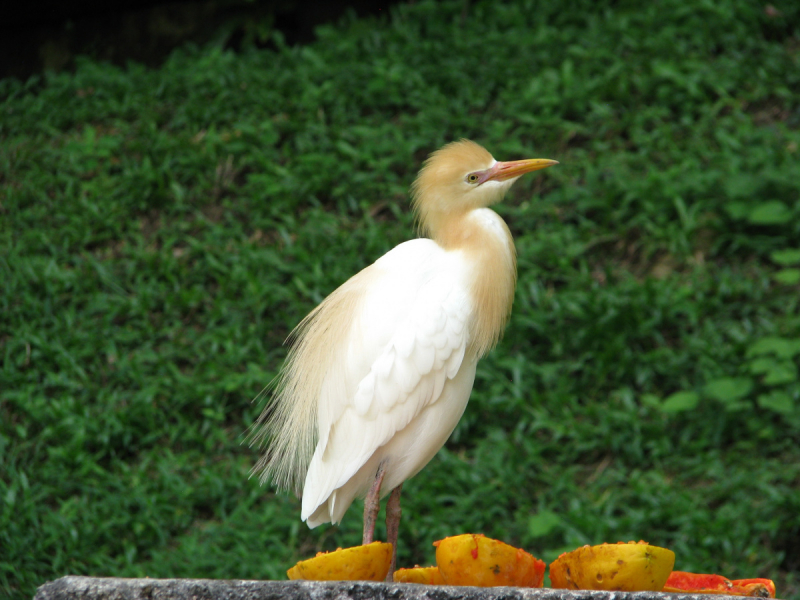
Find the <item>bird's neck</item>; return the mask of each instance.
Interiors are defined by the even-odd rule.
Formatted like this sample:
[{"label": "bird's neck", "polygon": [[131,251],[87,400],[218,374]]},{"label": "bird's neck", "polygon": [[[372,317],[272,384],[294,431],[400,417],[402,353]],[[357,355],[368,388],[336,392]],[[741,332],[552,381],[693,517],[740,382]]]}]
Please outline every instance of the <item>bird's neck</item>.
[{"label": "bird's neck", "polygon": [[432,224],[429,230],[432,238],[447,251],[462,252],[473,267],[471,286],[473,306],[473,321],[471,327],[471,346],[477,356],[482,356],[496,344],[502,334],[511,312],[516,281],[516,255],[513,239],[506,224],[499,215],[486,207],[443,216]]}]

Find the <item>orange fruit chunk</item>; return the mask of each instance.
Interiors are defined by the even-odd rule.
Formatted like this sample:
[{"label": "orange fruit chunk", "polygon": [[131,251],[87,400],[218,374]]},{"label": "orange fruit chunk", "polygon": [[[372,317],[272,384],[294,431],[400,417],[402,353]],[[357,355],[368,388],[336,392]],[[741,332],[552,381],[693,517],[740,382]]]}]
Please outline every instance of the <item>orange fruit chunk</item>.
[{"label": "orange fruit chunk", "polygon": [[741,596],[750,596],[762,598],[774,598],[776,593],[774,582],[768,579],[750,579],[730,580],[720,575],[708,574],[700,574],[678,571],[673,571],[665,583],[663,591],[668,592],[682,592],[714,594],[723,594]]},{"label": "orange fruit chunk", "polygon": [[661,591],[674,566],[675,555],[672,551],[642,542],[625,543],[585,546],[561,555],[550,566],[550,576],[553,588],[606,590],[613,591]]},{"label": "orange fruit chunk", "polygon": [[415,583],[433,585],[442,585],[445,583],[437,566],[425,567],[416,566],[413,568],[407,568],[399,569],[393,573],[393,582]]},{"label": "orange fruit chunk", "polygon": [[452,585],[488,587],[501,586],[542,587],[546,564],[523,550],[479,534],[464,534],[443,539],[434,543],[436,547],[436,561],[444,583]]},{"label": "orange fruit chunk", "polygon": [[356,580],[383,581],[387,576],[391,562],[392,550],[392,544],[380,542],[374,542],[370,544],[344,549],[338,549],[334,552],[324,553],[318,553],[316,557],[299,562],[286,572],[290,580]]}]

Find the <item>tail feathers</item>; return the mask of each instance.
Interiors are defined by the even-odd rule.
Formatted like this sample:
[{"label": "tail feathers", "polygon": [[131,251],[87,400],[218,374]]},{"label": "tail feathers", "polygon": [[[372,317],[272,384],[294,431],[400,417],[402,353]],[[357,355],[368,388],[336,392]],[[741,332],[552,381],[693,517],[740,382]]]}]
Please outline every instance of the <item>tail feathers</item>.
[{"label": "tail feathers", "polygon": [[301,511],[301,518],[312,528],[320,524],[330,522],[334,524],[339,523],[357,495],[363,494],[363,478],[356,475],[364,465],[364,461],[348,465],[346,469],[337,469],[320,458],[319,447],[310,464],[303,491]]},{"label": "tail feathers", "polygon": [[301,519],[306,521],[318,512],[321,507],[325,507],[325,512],[329,512],[327,508],[329,498],[335,493],[333,483],[327,475],[331,475],[329,470],[326,474],[326,469],[322,468],[321,462],[315,454],[309,467],[303,491],[301,513]]},{"label": "tail feathers", "polygon": [[343,358],[350,329],[373,271],[368,267],[346,282],[331,294],[298,325],[289,337],[295,341],[274,387],[275,393],[271,403],[260,417],[251,436],[252,443],[269,444],[269,448],[252,471],[259,474],[261,483],[271,479],[279,488],[294,490],[299,495],[318,438],[319,404],[325,378],[328,373],[336,372],[335,364]]},{"label": "tail feathers", "polygon": [[352,503],[358,491],[351,481],[348,484],[336,490],[307,516],[303,518],[307,524],[312,529],[322,524],[329,523],[336,524],[340,522]]},{"label": "tail feathers", "polygon": [[314,445],[314,426],[316,421],[315,406],[309,403],[298,402],[298,384],[292,380],[292,356],[290,352],[289,368],[285,368],[276,384],[277,390],[270,406],[265,409],[257,422],[251,435],[251,445],[255,444],[262,445],[269,442],[267,449],[253,468],[250,474],[259,474],[260,484],[270,480],[279,488],[293,491],[298,495],[302,494],[303,477],[307,469]]},{"label": "tail feathers", "polygon": [[325,502],[319,506],[311,515],[304,519],[311,530],[312,529],[320,525],[331,522],[332,520],[329,508],[328,502]]}]

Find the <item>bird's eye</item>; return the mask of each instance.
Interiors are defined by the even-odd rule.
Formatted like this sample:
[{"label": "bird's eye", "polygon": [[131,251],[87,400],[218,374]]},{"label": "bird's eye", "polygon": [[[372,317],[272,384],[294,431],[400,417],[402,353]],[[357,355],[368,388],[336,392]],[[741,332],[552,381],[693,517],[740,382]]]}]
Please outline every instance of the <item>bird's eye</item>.
[{"label": "bird's eye", "polygon": [[472,173],[467,176],[467,182],[470,183],[476,183],[479,181],[479,177],[477,173]]}]

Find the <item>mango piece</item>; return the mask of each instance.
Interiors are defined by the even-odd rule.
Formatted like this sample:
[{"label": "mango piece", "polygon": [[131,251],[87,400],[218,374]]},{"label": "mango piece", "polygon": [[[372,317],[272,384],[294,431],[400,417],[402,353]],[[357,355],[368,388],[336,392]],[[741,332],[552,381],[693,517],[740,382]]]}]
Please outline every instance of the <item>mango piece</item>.
[{"label": "mango piece", "polygon": [[669,592],[720,594],[766,598],[774,598],[776,593],[774,581],[767,579],[750,579],[730,580],[720,575],[708,574],[700,574],[678,571],[673,571],[668,578],[662,591]]},{"label": "mango piece", "polygon": [[562,555],[550,565],[550,576],[553,588],[622,591],[661,591],[674,566],[675,554],[670,550],[650,545],[642,541],[638,543],[633,542],[582,547]]},{"label": "mango piece", "polygon": [[432,585],[442,585],[445,583],[437,566],[425,567],[416,566],[413,568],[407,568],[399,569],[393,573],[393,582],[413,583]]},{"label": "mango piece", "polygon": [[287,571],[288,579],[317,580],[356,580],[383,581],[387,576],[391,562],[392,550],[392,544],[380,542],[374,542],[370,544],[344,549],[339,549],[329,553],[319,553],[313,558],[299,562]]},{"label": "mango piece", "polygon": [[436,561],[444,583],[451,585],[489,587],[499,586],[542,587],[546,563],[521,550],[479,534],[465,534],[446,538],[434,543],[436,547]]}]

